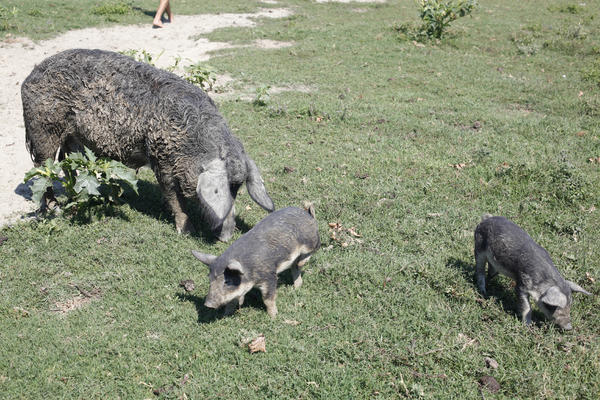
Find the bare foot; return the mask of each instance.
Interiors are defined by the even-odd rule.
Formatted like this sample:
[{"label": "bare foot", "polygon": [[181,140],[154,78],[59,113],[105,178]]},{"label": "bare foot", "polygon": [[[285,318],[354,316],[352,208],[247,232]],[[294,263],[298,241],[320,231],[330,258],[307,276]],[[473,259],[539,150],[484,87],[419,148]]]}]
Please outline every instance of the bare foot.
[{"label": "bare foot", "polygon": [[160,19],[158,20],[155,19],[153,22],[153,28],[163,28],[163,25]]}]

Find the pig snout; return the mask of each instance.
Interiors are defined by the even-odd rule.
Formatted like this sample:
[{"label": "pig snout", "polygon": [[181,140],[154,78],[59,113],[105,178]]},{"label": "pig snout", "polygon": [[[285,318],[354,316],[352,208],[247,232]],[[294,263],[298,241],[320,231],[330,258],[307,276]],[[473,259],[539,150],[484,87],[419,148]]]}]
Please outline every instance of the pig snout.
[{"label": "pig snout", "polygon": [[215,309],[219,307],[219,304],[213,299],[208,296],[207,295],[204,305],[208,308]]},{"label": "pig snout", "polygon": [[219,241],[224,242],[228,242],[233,235],[235,228],[235,208],[233,207],[223,221],[223,223],[219,226],[215,232]]}]

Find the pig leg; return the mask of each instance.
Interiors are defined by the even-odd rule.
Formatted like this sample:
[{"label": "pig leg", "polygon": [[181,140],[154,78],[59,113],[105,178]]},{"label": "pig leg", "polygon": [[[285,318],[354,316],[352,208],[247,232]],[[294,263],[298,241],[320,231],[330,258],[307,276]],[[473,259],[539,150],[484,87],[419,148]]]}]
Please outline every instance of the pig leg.
[{"label": "pig leg", "polygon": [[303,284],[300,267],[300,263],[299,261],[298,265],[292,265],[291,270],[292,277],[293,281],[293,285],[296,289],[302,286],[302,282]]},{"label": "pig leg", "polygon": [[184,211],[184,200],[182,195],[178,193],[172,180],[163,177],[168,174],[160,174],[156,173],[157,177],[161,177],[159,181],[164,198],[174,217],[176,228],[178,233],[193,233],[195,230],[188,216]]},{"label": "pig leg", "polygon": [[291,267],[292,278],[294,283],[293,284],[294,288],[300,288],[303,282],[301,274],[301,270],[300,267],[303,267],[309,260],[311,256],[312,255],[308,255],[308,256],[301,259],[295,264]]},{"label": "pig leg", "polygon": [[485,297],[487,297],[486,289],[485,284],[485,268],[487,261],[487,254],[484,252],[479,252],[475,251],[476,267],[476,273],[477,285],[480,293]]},{"label": "pig leg", "polygon": [[529,300],[529,296],[527,292],[523,288],[517,287],[517,293],[519,300],[519,313],[520,311],[522,322],[529,326],[532,322],[531,317],[532,311]]},{"label": "pig leg", "polygon": [[490,263],[488,263],[488,267],[487,280],[489,281],[497,275],[498,275],[498,272],[494,266]]},{"label": "pig leg", "polygon": [[271,318],[274,318],[278,312],[276,304],[276,291],[277,281],[275,275],[270,282],[260,286],[261,293],[263,298],[263,301],[267,309],[267,312]]}]

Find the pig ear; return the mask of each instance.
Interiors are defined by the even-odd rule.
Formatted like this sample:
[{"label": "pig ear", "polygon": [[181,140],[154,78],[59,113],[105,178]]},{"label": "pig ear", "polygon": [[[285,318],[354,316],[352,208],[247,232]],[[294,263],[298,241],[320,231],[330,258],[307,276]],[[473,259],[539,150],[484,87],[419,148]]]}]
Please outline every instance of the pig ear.
[{"label": "pig ear", "polygon": [[560,290],[557,286],[553,286],[548,289],[540,299],[544,303],[553,306],[559,307],[561,308],[567,306],[567,297]]},{"label": "pig ear", "polygon": [[233,199],[230,192],[225,162],[220,159],[216,158],[204,165],[204,171],[199,175],[196,190],[197,195],[202,205],[206,215],[212,227],[216,227],[222,224],[229,213],[233,205]]},{"label": "pig ear", "polygon": [[583,293],[587,295],[591,295],[591,293],[587,291],[578,285],[573,282],[566,280],[567,283],[573,292],[578,292]]},{"label": "pig ear", "polygon": [[210,266],[217,258],[217,256],[198,252],[199,251],[191,250],[192,254],[198,259],[208,266]]},{"label": "pig ear", "polygon": [[243,274],[245,273],[245,269],[239,261],[235,260],[231,260],[228,265],[227,267],[228,269],[237,271],[241,274]]},{"label": "pig ear", "polygon": [[257,167],[253,160],[247,157],[246,163],[248,171],[248,177],[246,181],[246,186],[249,194],[254,201],[266,210],[270,212],[274,211],[274,206],[273,202],[266,191],[263,180]]}]

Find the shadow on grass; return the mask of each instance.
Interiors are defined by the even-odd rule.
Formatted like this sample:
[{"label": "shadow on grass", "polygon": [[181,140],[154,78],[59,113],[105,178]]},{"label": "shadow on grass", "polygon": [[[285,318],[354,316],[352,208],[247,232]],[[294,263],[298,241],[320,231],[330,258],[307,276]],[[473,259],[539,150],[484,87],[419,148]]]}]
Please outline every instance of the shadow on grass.
[{"label": "shadow on grass", "polygon": [[[178,293],[177,296],[181,301],[186,301],[191,302],[195,305],[198,316],[198,323],[209,323],[224,318],[235,317],[235,313],[228,315],[224,315],[224,307],[213,309],[209,308],[204,305],[205,297],[200,297],[195,295],[184,293]],[[250,307],[264,310],[266,311],[260,292],[256,289],[253,289],[245,295],[245,300],[242,308]]]},{"label": "shadow on grass", "polygon": [[144,14],[153,18],[155,16],[156,12],[156,10],[147,10],[137,6],[133,6],[130,8],[134,11]]},{"label": "shadow on grass", "polygon": [[[507,290],[498,280],[496,276],[489,281],[486,276],[486,289],[488,298],[493,297],[500,301],[503,309],[520,318],[518,311],[517,299],[514,290]],[[447,258],[446,266],[455,269],[461,273],[465,281],[471,282],[475,290],[478,292],[475,275],[475,265],[471,263],[454,257]]]}]

